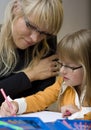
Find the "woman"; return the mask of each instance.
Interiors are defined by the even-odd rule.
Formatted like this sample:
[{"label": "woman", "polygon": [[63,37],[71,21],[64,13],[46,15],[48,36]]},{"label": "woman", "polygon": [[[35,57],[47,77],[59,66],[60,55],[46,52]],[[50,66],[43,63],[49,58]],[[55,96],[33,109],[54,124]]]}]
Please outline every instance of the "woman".
[{"label": "woman", "polygon": [[[4,22],[1,29],[0,40],[0,88],[3,88],[7,94],[11,96],[11,98],[18,98],[22,96],[27,96],[35,93],[39,91],[39,90],[43,90],[48,86],[55,82],[55,77],[58,73],[58,69],[56,66],[57,62],[55,60],[57,59],[57,55],[53,55],[51,54],[55,54],[55,47],[56,49],[55,38],[56,34],[58,33],[62,24],[63,17],[63,13],[62,4],[60,0],[50,0],[52,1],[46,0],[17,0],[13,1],[11,0],[7,7],[6,11],[5,16]],[[0,94],[0,105],[4,99]],[[54,44],[53,47],[52,49],[52,44]],[[49,58],[44,58],[47,57]]]}]

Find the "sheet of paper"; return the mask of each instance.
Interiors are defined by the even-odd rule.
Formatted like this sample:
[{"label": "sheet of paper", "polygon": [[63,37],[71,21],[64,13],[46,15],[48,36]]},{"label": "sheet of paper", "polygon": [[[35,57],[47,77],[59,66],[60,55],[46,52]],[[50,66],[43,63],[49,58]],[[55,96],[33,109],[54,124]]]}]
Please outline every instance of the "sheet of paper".
[{"label": "sheet of paper", "polygon": [[47,122],[53,122],[57,120],[58,119],[63,119],[62,116],[62,114],[58,112],[44,111],[42,111],[40,112],[31,113],[27,114],[20,115],[18,116],[29,117],[39,117],[42,121]]},{"label": "sheet of paper", "polygon": [[81,111],[75,113],[68,117],[68,119],[77,119],[78,118],[79,119],[84,118],[84,114],[89,113],[87,112],[91,112],[91,107],[82,107]]}]

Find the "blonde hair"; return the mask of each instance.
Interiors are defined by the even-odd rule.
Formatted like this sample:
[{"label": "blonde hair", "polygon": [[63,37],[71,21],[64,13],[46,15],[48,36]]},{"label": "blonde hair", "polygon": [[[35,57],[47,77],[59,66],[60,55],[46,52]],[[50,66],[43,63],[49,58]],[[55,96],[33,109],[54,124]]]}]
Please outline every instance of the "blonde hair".
[{"label": "blonde hair", "polygon": [[[13,25],[15,20],[16,20],[20,17],[24,15],[28,16],[32,16],[32,14],[35,18],[35,19],[34,23],[40,26],[45,25],[48,29],[49,33],[51,33],[55,35],[58,33],[61,27],[63,20],[63,12],[61,0],[17,0],[13,1],[10,1],[6,9],[5,15],[4,22],[1,29],[0,40],[0,76],[7,75],[13,71],[17,62],[17,53],[15,47],[15,46],[12,35],[12,25]],[[47,52],[49,48],[45,38],[43,41],[43,47],[39,53],[38,49],[36,52],[36,56],[35,58],[39,59]],[[25,54],[27,60],[26,61],[25,68],[27,64],[28,65],[29,65],[28,50],[27,48],[26,51],[26,56]],[[37,48],[39,44],[36,44]],[[15,14],[16,12],[16,16]]]},{"label": "blonde hair", "polygon": [[81,64],[83,67],[84,72],[84,76],[82,85],[85,85],[82,88],[86,90],[85,96],[84,98],[85,100],[83,101],[85,101],[89,104],[91,104],[91,93],[90,95],[91,89],[91,30],[85,29],[81,29],[83,30],[80,30],[76,32],[69,34],[68,34],[65,36],[64,37],[59,43],[58,46],[58,54],[61,60],[62,59],[68,59],[74,62],[75,63]]}]

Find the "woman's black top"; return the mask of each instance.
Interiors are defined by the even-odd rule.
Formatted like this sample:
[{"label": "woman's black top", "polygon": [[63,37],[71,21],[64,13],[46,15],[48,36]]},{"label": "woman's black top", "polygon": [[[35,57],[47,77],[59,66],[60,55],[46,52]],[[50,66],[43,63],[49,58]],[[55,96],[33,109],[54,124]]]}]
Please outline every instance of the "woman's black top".
[{"label": "woman's black top", "polygon": [[[13,99],[23,97],[27,97],[25,96],[31,95],[39,91],[41,91],[45,89],[47,87],[51,85],[55,82],[55,77],[49,78],[44,80],[40,80],[32,82],[28,79],[28,77],[22,72],[18,72],[20,73],[13,73],[6,77],[0,78],[0,88],[3,88],[5,90],[6,94],[7,95],[8,95]],[[56,37],[52,37],[54,38],[48,39],[48,43],[50,48],[50,50],[46,56],[47,57],[55,53],[56,51],[57,40]],[[24,64],[24,50],[18,50],[19,56],[19,63],[17,64],[15,69],[18,70],[22,69],[21,68]],[[0,96],[0,106],[1,104],[4,100],[3,96],[2,95],[1,93]],[[31,46],[30,48],[32,48]]]}]

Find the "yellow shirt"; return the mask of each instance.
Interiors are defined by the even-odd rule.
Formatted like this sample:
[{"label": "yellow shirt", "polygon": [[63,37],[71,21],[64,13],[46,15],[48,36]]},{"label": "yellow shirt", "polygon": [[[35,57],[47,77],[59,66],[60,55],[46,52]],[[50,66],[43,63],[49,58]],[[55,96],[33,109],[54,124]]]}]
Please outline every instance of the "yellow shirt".
[{"label": "yellow shirt", "polygon": [[33,112],[40,111],[45,109],[50,105],[56,101],[58,97],[60,89],[60,86],[62,82],[62,78],[58,78],[56,82],[51,86],[47,87],[44,91],[41,91],[31,96],[29,96],[25,98],[27,105],[26,113],[27,112]]},{"label": "yellow shirt", "polygon": [[[59,76],[57,79],[57,80],[53,85],[48,87],[43,91],[41,91],[31,96],[26,97],[25,99],[27,106],[25,114],[26,113],[31,112],[35,112],[40,111],[45,109],[50,105],[56,101],[57,101],[59,94],[60,91],[60,106],[68,105],[69,104],[77,106],[79,108],[81,107],[80,104],[79,98],[77,93],[73,87],[67,86],[64,84],[63,85],[63,81],[61,77]],[[91,121],[91,110],[89,113],[84,115],[84,119],[90,119]]]}]

